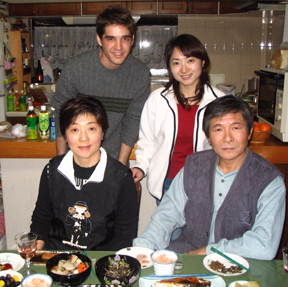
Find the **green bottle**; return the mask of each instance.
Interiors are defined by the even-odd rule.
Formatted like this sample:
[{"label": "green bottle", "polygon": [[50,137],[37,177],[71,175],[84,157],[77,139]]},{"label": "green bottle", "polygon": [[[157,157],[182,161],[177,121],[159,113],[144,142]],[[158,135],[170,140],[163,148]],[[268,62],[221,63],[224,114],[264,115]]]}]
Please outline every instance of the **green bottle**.
[{"label": "green bottle", "polygon": [[7,96],[7,111],[14,111],[14,96],[12,92],[10,90]]},{"label": "green bottle", "polygon": [[34,106],[29,106],[29,109],[26,117],[27,127],[27,139],[36,139],[38,138],[37,125],[37,116],[35,112],[34,111]]},{"label": "green bottle", "polygon": [[49,114],[46,109],[46,105],[41,105],[41,110],[39,114],[39,137],[42,139],[49,139]]}]

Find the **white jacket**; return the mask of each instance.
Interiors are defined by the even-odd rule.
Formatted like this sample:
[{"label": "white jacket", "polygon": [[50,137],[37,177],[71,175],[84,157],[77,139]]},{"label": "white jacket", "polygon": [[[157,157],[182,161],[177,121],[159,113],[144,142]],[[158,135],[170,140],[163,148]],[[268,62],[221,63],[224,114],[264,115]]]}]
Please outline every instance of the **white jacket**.
[{"label": "white jacket", "polygon": [[[161,199],[163,191],[163,187],[168,171],[173,152],[174,147],[176,140],[178,128],[178,114],[177,103],[172,86],[163,96],[161,93],[165,88],[159,88],[151,93],[144,106],[141,116],[138,146],[135,152],[136,161],[133,166],[141,169],[147,177],[147,187],[150,193],[156,198]],[[202,129],[203,118],[205,109],[208,103],[225,94],[219,90],[213,87],[214,93],[208,85],[205,85],[203,98],[200,103],[195,118],[195,125],[193,139],[193,151],[195,152],[211,148]]]}]

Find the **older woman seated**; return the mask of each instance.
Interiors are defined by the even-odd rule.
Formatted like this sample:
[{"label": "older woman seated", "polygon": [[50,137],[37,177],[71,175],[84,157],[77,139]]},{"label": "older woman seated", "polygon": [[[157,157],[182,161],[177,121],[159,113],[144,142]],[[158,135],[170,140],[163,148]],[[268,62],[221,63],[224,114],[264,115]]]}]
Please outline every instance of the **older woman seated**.
[{"label": "older woman seated", "polygon": [[101,145],[105,133],[108,127],[107,115],[100,101],[92,97],[78,97],[69,100],[61,107],[60,116],[60,125],[61,131],[70,149],[65,155],[57,156],[48,162],[42,173],[37,203],[32,216],[31,230],[39,235],[37,243],[37,250],[44,249],[64,250],[71,249],[94,250],[116,250],[132,245],[132,239],[136,237],[138,224],[137,193],[131,171],[125,166],[108,155]]}]

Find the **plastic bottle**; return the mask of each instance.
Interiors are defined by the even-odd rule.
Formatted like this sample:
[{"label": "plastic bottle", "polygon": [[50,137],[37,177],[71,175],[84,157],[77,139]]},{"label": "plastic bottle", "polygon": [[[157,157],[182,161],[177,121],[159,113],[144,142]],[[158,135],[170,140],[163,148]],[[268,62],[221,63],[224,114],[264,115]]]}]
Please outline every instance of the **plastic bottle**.
[{"label": "plastic bottle", "polygon": [[15,111],[20,111],[20,96],[17,89],[16,91],[15,89],[14,98],[14,107]]},{"label": "plastic bottle", "polygon": [[34,111],[34,106],[29,106],[29,109],[26,117],[27,127],[27,139],[36,139],[38,138],[37,125],[37,116],[35,112]]},{"label": "plastic bottle", "polygon": [[12,92],[10,90],[7,96],[7,111],[14,111],[14,96]]},{"label": "plastic bottle", "polygon": [[51,107],[51,111],[49,115],[49,123],[50,135],[50,139],[52,140],[56,140],[56,136],[55,123],[55,108]]},{"label": "plastic bottle", "polygon": [[42,139],[49,139],[49,114],[47,110],[46,109],[46,105],[41,105],[41,110],[39,114],[39,137]]},{"label": "plastic bottle", "polygon": [[26,107],[27,112],[29,110],[29,106],[33,106],[32,98],[29,96],[27,96]]},{"label": "plastic bottle", "polygon": [[38,60],[38,65],[36,71],[36,79],[37,83],[43,83],[44,78],[43,73],[43,71],[41,65],[40,60]]},{"label": "plastic bottle", "polygon": [[20,97],[20,101],[19,99],[20,103],[20,111],[26,111],[26,97],[23,93],[23,90],[21,90]]}]

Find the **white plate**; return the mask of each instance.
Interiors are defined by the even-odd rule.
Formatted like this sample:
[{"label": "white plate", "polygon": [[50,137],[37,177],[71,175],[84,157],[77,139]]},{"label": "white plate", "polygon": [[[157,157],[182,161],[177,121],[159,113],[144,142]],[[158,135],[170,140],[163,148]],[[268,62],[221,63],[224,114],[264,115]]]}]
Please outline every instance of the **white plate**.
[{"label": "white plate", "polygon": [[240,280],[238,281],[234,281],[229,284],[228,287],[235,287],[235,283],[244,284],[250,281]]},{"label": "white plate", "polygon": [[18,271],[19,270],[24,266],[25,260],[17,254],[11,253],[0,253],[0,264],[10,263],[12,266],[14,271]]},{"label": "white plate", "polygon": [[[218,275],[223,276],[236,276],[241,275],[247,272],[245,269],[242,269],[242,272],[234,273],[222,273],[214,270],[210,268],[209,264],[213,261],[218,261],[223,264],[227,267],[229,267],[232,265],[236,265],[232,262],[231,262],[227,259],[219,255],[219,254],[214,253],[207,256],[203,259],[203,263],[206,269],[211,272]],[[242,265],[247,268],[249,268],[249,264],[247,260],[246,260],[242,257],[237,255],[228,253],[223,253],[226,255],[230,257]]]},{"label": "white plate", "polygon": [[16,276],[14,275],[18,276],[20,282],[21,282],[23,278],[22,274],[19,273],[15,271],[11,270],[7,270],[3,271],[0,271],[0,276],[5,276],[5,278],[7,274],[10,274],[12,276]]},{"label": "white plate", "polygon": [[124,248],[116,252],[116,254],[127,255],[136,258],[138,254],[139,255],[142,254],[147,256],[147,259],[146,259],[149,263],[144,266],[140,267],[143,269],[153,266],[153,263],[150,256],[154,251],[150,249],[142,247],[127,247],[129,248]]},{"label": "white plate", "polygon": [[[175,278],[183,276],[184,277],[188,277],[187,276],[179,274],[178,275],[170,276],[146,276],[140,277],[139,282],[139,287],[154,287],[154,284],[158,281],[160,281],[164,279]],[[202,275],[197,274],[193,275],[194,274],[189,274],[189,277],[195,276],[196,277],[203,278],[203,279],[211,281],[211,287],[226,287],[226,284],[224,280],[220,277],[216,275],[208,274],[200,274]]]}]

